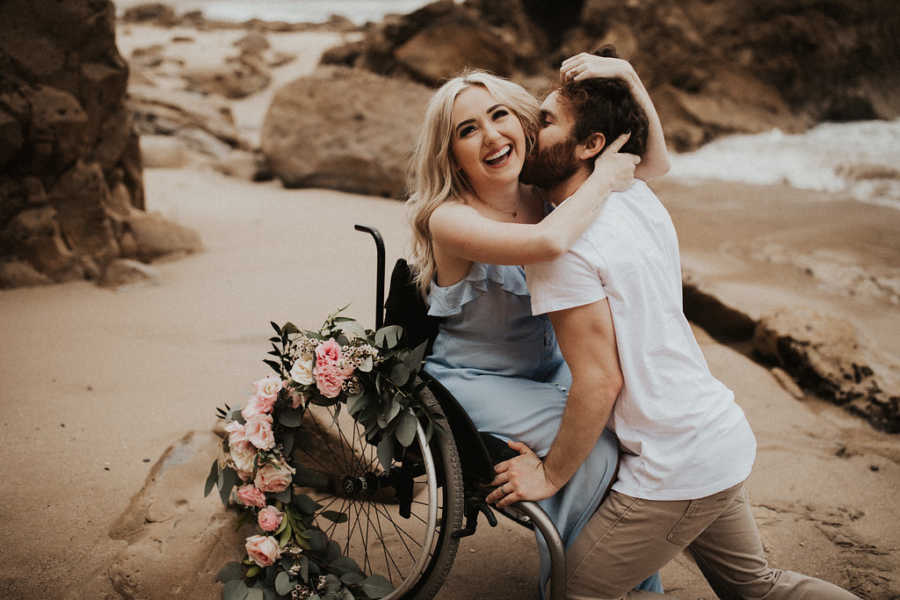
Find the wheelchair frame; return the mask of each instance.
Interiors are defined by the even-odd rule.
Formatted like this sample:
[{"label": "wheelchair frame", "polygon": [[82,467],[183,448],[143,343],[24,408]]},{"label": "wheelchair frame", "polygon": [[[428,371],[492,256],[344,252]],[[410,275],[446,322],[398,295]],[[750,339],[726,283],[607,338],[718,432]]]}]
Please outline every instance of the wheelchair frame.
[{"label": "wheelchair frame", "polygon": [[[494,477],[493,467],[496,463],[515,455],[504,442],[493,436],[479,432],[465,411],[451,394],[438,382],[423,372],[421,376],[442,408],[458,452],[463,474],[465,527],[450,533],[456,539],[473,535],[477,528],[479,514],[484,514],[491,526],[495,526],[497,522],[492,509],[485,501],[487,486]],[[551,561],[550,588],[550,600],[564,600],[566,593],[566,563],[565,550],[557,528],[543,509],[535,502],[523,501],[512,505],[513,510],[496,509],[502,514],[519,524],[539,531],[548,545]],[[354,229],[370,234],[375,242],[377,255],[375,324],[378,329],[384,324],[386,305],[384,295],[385,261],[385,251],[383,239],[378,230],[369,226],[356,224]],[[409,282],[397,282],[392,279],[392,294],[397,283],[408,286]],[[524,514],[526,518],[522,518],[515,513]],[[425,338],[433,340],[433,335]]]}]

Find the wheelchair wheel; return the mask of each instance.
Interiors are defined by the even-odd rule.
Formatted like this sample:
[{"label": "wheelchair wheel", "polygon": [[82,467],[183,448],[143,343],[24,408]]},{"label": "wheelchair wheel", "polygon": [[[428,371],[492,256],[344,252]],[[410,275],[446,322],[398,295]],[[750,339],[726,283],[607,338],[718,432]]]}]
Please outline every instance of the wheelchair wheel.
[{"label": "wheelchair wheel", "polygon": [[[446,578],[456,554],[458,543],[450,534],[461,527],[463,511],[463,483],[458,452],[452,435],[435,429],[429,444],[422,426],[418,427],[415,440],[402,457],[395,458],[389,470],[383,469],[376,455],[376,446],[367,443],[364,428],[343,411],[336,414],[335,408],[310,405],[301,425],[302,430],[293,452],[298,471],[295,481],[304,493],[321,505],[316,514],[316,525],[340,546],[342,554],[353,559],[366,575],[378,574],[389,580],[395,589],[386,599],[430,600],[437,593]],[[439,404],[427,389],[422,391],[425,402],[440,414]],[[332,510],[347,516],[345,520],[335,519]]]}]

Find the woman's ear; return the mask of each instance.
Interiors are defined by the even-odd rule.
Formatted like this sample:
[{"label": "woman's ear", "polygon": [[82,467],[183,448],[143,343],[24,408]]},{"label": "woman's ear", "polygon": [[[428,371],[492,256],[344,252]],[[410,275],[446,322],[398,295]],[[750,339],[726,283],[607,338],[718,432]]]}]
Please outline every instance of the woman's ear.
[{"label": "woman's ear", "polygon": [[591,134],[584,143],[578,145],[576,149],[577,157],[581,160],[589,160],[594,158],[603,150],[606,145],[606,140],[604,134],[597,132]]}]

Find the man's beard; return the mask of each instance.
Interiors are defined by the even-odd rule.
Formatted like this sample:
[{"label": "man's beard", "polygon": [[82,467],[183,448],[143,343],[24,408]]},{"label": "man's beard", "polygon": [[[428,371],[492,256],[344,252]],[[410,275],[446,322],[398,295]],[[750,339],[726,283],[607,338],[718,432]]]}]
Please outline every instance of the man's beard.
[{"label": "man's beard", "polygon": [[551,188],[572,176],[578,170],[579,160],[573,155],[577,142],[570,137],[547,148],[535,148],[526,160],[520,179],[523,183],[535,185],[541,188]]}]

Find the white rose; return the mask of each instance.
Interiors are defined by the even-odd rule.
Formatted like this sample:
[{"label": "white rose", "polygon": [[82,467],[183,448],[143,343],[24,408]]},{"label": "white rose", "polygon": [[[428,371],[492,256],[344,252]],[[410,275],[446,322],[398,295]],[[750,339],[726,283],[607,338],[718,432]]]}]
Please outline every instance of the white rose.
[{"label": "white rose", "polygon": [[305,360],[301,358],[295,362],[290,371],[290,375],[291,379],[303,385],[309,385],[314,382],[313,371],[313,362],[312,358]]}]

